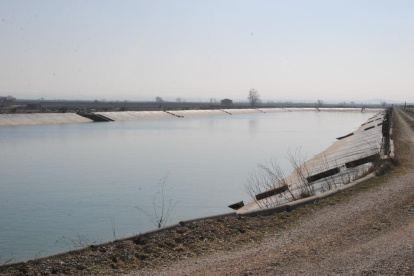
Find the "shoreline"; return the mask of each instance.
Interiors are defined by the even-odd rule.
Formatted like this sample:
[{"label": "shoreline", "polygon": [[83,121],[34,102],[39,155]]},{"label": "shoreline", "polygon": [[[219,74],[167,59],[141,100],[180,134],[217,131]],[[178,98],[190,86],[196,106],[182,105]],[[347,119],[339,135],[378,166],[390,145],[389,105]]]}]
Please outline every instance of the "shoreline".
[{"label": "shoreline", "polygon": [[[0,126],[34,125],[45,124],[57,124],[78,123],[105,122],[115,121],[134,120],[180,118],[204,116],[228,116],[240,114],[254,114],[267,113],[290,112],[361,112],[362,108],[254,108],[228,109],[228,107],[223,107],[223,109],[207,109],[156,111],[127,111],[105,112],[77,113],[27,113],[5,114],[0,114]],[[381,108],[365,108],[363,112],[378,112],[385,109]]]}]

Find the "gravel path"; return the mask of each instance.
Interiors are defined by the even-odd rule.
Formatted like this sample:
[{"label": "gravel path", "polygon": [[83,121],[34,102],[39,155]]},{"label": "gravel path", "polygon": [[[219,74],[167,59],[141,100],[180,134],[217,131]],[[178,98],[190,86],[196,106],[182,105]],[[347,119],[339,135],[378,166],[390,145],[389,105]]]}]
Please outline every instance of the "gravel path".
[{"label": "gravel path", "polygon": [[329,205],[301,217],[298,222],[284,230],[268,234],[267,238],[257,243],[253,241],[234,250],[217,252],[201,257],[196,257],[178,261],[169,267],[144,270],[131,275],[153,274],[170,275],[414,275],[414,164],[412,156],[414,156],[414,131],[406,120],[407,112],[404,116],[396,109],[394,136],[398,137],[396,144],[396,154],[400,165],[387,174],[360,185],[357,191],[350,191],[353,195]]}]

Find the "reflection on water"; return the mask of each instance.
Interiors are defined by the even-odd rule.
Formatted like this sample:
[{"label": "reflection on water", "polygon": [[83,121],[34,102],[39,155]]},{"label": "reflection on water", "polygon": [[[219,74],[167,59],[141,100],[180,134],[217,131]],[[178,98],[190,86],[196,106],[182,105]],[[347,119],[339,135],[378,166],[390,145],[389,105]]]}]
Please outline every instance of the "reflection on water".
[{"label": "reflection on water", "polygon": [[259,119],[249,119],[249,133],[252,137],[253,138],[254,138],[257,132],[258,120]]},{"label": "reflection on water", "polygon": [[120,237],[152,229],[154,227],[143,214],[137,211],[136,206],[152,211],[152,196],[157,192],[156,184],[160,178],[169,172],[167,198],[179,202],[172,214],[170,223],[199,216],[216,214],[229,211],[228,204],[242,200],[250,200],[243,190],[243,183],[248,172],[258,163],[275,157],[286,171],[289,167],[284,157],[288,149],[294,149],[300,146],[310,156],[316,154],[334,142],[334,138],[349,133],[373,114],[346,113],[289,112],[273,114],[259,114],[190,118],[182,118],[67,125],[37,125],[0,128],[0,247],[0,255],[5,259],[11,251],[17,260],[27,260],[39,253],[46,254],[60,252],[62,248],[54,246],[54,242],[63,235],[73,237],[75,231],[93,241],[104,241],[112,239],[111,217],[115,219],[117,236]]}]

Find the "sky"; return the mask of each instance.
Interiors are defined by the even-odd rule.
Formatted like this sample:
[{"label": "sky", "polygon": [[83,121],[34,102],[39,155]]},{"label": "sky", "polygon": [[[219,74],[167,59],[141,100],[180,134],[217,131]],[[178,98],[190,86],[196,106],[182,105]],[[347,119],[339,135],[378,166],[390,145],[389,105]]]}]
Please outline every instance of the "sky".
[{"label": "sky", "polygon": [[387,1],[376,0],[276,1],[210,0],[138,1],[73,0],[69,1],[41,0],[34,1],[0,0],[0,95],[11,95],[21,99],[61,99],[154,100],[158,95],[165,100],[174,100],[178,97],[192,101],[206,101],[212,98],[230,98],[237,101],[246,101],[249,89],[255,88],[263,101],[361,101],[380,99],[390,102],[414,101],[414,1],[391,0]]}]

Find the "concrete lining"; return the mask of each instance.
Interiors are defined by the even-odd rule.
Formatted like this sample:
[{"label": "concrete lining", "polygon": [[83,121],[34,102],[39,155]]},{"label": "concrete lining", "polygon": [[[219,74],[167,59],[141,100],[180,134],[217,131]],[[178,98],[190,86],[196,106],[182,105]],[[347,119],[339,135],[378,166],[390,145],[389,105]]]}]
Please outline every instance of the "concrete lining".
[{"label": "concrete lining", "polygon": [[280,186],[282,187],[278,187],[258,194],[254,197],[258,200],[259,200],[275,195],[279,194],[286,191],[289,188],[286,186]]},{"label": "concrete lining", "polygon": [[286,205],[280,205],[278,206],[265,209],[258,210],[247,212],[240,214],[239,215],[239,216],[244,217],[249,217],[261,215],[267,215],[277,213],[285,212],[287,209],[286,210]]},{"label": "concrete lining", "polygon": [[286,211],[290,212],[291,211],[299,207],[316,202],[319,199],[318,196],[310,196],[312,197],[305,198],[290,202],[285,205],[286,207]]},{"label": "concrete lining", "polygon": [[257,113],[261,113],[261,112],[255,109],[220,109],[223,110],[225,112],[229,113],[233,115],[238,114],[244,114]]},{"label": "concrete lining", "polygon": [[227,114],[231,115],[233,114],[229,112],[222,109],[219,110]]},{"label": "concrete lining", "polygon": [[318,109],[316,108],[284,108],[288,111],[294,112],[297,111],[318,111]]},{"label": "concrete lining", "polygon": [[394,149],[394,143],[392,139],[390,139],[390,151],[389,156],[392,160],[393,159],[395,158]]},{"label": "concrete lining", "polygon": [[28,113],[26,114],[0,114],[0,126],[8,126],[27,125],[50,124],[59,124],[74,123],[78,123],[93,122],[90,119],[82,117],[75,113]]},{"label": "concrete lining", "polygon": [[308,184],[309,183],[311,183],[326,177],[332,176],[339,173],[340,171],[340,169],[338,168],[334,168],[329,170],[307,177]]},{"label": "concrete lining", "polygon": [[379,157],[376,153],[375,155],[373,155],[359,159],[349,162],[345,163],[345,165],[347,168],[351,168],[364,164],[368,163],[373,162]]},{"label": "concrete lining", "polygon": [[[264,113],[289,112],[314,111],[318,111],[318,108],[311,108],[305,107],[303,108],[260,108],[254,109],[250,108],[238,109],[222,109],[216,110],[212,109],[200,110],[172,110],[165,112],[160,110],[156,111],[118,111],[114,112],[110,111],[106,112],[96,112],[90,113],[99,116],[103,116],[107,119],[115,121],[134,120],[160,118],[188,117],[203,116],[208,116],[228,114],[230,115],[237,114]],[[20,113],[16,114],[0,114],[0,126],[11,125],[49,124],[84,122],[92,122],[87,118],[82,117],[74,113]],[[319,111],[340,112],[354,112],[361,110],[358,108],[319,108]],[[367,112],[377,112],[383,109],[366,109]]]},{"label": "concrete lining", "polygon": [[373,172],[363,177],[343,186],[339,187],[339,190],[344,191],[353,187],[374,177],[377,175]]},{"label": "concrete lining", "polygon": [[323,111],[327,112],[344,111],[342,112],[377,112],[383,109],[371,108],[365,108],[365,110],[363,111],[363,109],[359,108],[351,108],[353,107],[347,108],[344,107],[340,108],[335,108],[319,107],[319,110],[323,112]]},{"label": "concrete lining", "polygon": [[282,112],[286,112],[288,111],[282,108],[260,108],[257,110],[264,111],[266,113],[275,113]]},{"label": "concrete lining", "polygon": [[[381,148],[382,140],[382,132],[380,127],[375,127],[368,131],[364,131],[364,128],[370,127],[377,124],[376,118],[382,119],[386,112],[382,111],[371,118],[362,126],[353,132],[353,134],[344,139],[339,140],[335,142],[328,148],[319,154],[302,164],[299,169],[307,180],[307,184],[311,184],[313,192],[317,194],[322,191],[334,188],[355,177],[357,177],[370,168],[375,160],[374,156],[378,155],[378,149]],[[280,204],[288,203],[294,198],[300,198],[303,184],[301,178],[294,173],[284,178],[289,188],[289,192],[282,193],[282,197],[277,199]],[[249,202],[243,207],[236,211],[240,214],[260,209],[257,199],[253,201]],[[279,188],[279,184],[277,183],[268,190]],[[327,172],[332,172],[327,175],[324,174]],[[280,197],[280,194],[276,196]]]},{"label": "concrete lining", "polygon": [[169,114],[163,111],[120,111],[118,112],[94,112],[94,114],[101,115],[111,119],[115,121],[135,120],[146,119],[167,118],[174,118],[177,116],[173,114]]},{"label": "concrete lining", "polygon": [[347,135],[336,138],[338,140],[340,140],[351,136],[355,134],[353,133],[349,133],[351,134],[347,134]]},{"label": "concrete lining", "polygon": [[337,189],[330,190],[323,193],[317,195],[318,199],[323,199],[334,195],[340,192],[341,190],[339,188],[335,188]]},{"label": "concrete lining", "polygon": [[168,111],[168,113],[173,114],[177,116],[184,117],[193,117],[208,116],[225,115],[229,113],[223,113],[223,111],[219,110],[170,110],[172,111]]}]

